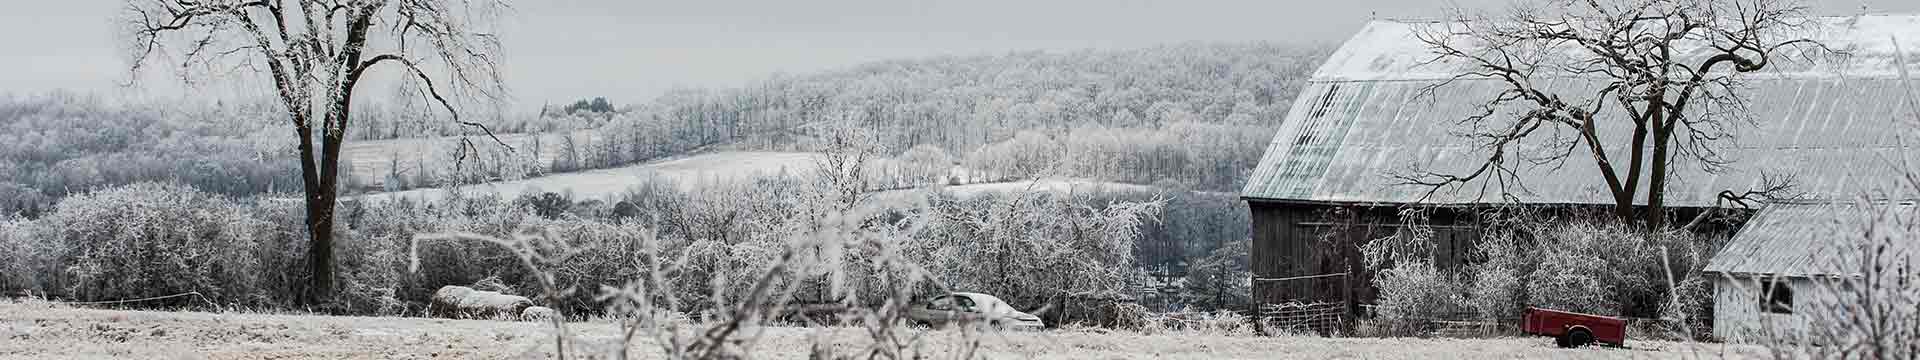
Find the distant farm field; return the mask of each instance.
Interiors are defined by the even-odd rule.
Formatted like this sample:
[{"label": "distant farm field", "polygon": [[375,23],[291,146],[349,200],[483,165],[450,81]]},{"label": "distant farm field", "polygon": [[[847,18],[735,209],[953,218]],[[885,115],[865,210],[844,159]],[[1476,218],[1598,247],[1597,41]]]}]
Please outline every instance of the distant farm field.
[{"label": "distant farm field", "polygon": [[[463,137],[426,137],[346,142],[342,150],[342,159],[346,160],[349,173],[365,184],[380,185],[396,166],[402,174],[417,171],[424,165],[453,160],[438,158],[450,153]],[[515,150],[538,154],[538,162],[550,163],[561,156],[570,139],[574,142],[574,146],[583,148],[597,141],[600,137],[595,130],[579,130],[565,133],[534,133],[500,134],[498,143],[484,135],[464,137],[476,146],[498,147],[502,144]]]},{"label": "distant farm field", "polygon": [[[550,192],[571,194],[575,200],[611,200],[635,185],[654,180],[665,180],[686,188],[719,182],[726,182],[778,175],[811,176],[820,158],[820,153],[798,152],[763,152],[729,151],[706,153],[648,163],[612,168],[553,174],[525,179],[493,182],[463,186],[457,189],[465,194],[497,194],[504,197],[512,197],[524,194]],[[1153,192],[1155,188],[1149,186],[1076,179],[1050,179],[1039,181],[1014,181],[956,185],[945,187],[948,192],[963,197],[986,193],[1002,193],[1032,191],[1063,193],[1073,192],[1108,191]],[[446,188],[423,188],[403,191],[366,194],[358,198],[374,201],[382,201],[398,199],[427,200],[443,198],[450,193]],[[875,194],[880,198],[895,198],[914,192],[910,190],[892,190]],[[955,167],[948,176],[967,180],[969,170]],[[894,160],[882,159],[875,164],[883,166]]]},{"label": "distant farm field", "polygon": [[[412,318],[200,313],[81,309],[43,303],[0,302],[0,359],[120,358],[153,359],[460,358],[551,358],[551,328],[536,323]],[[1044,359],[1620,359],[1756,358],[1765,355],[1761,348],[1737,345],[1629,341],[1632,348],[1559,349],[1546,338],[1454,339],[1407,339],[1232,336],[1204,334],[1146,334],[1076,330],[986,334],[977,353],[985,358]],[[850,353],[866,346],[865,329],[766,327],[763,339],[752,351],[756,358],[807,359],[813,335],[825,335],[837,350]],[[592,344],[572,355],[601,355],[615,343],[617,330],[611,323],[571,323],[570,330]],[[948,331],[908,330],[925,335],[928,358],[954,358],[956,334]],[[653,342],[641,341],[630,346],[642,358],[661,358]]]},{"label": "distant farm field", "polygon": [[[655,177],[672,181],[683,186],[696,186],[703,183],[776,175],[782,173],[799,175],[811,172],[818,154],[799,152],[721,152],[695,155],[671,160],[614,168],[555,174],[534,178],[462,186],[457,190],[470,193],[492,193],[510,197],[536,192],[570,193],[577,200],[595,199],[606,200],[624,192],[633,186]],[[425,188],[411,190],[363,195],[362,199],[377,201],[404,198],[417,200],[442,198],[449,194],[447,189]]]}]

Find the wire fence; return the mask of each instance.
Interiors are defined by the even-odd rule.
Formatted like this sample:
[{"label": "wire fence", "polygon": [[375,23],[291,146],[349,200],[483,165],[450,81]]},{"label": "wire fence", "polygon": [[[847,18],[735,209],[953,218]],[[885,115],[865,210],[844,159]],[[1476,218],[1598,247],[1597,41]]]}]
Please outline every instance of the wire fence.
[{"label": "wire fence", "polygon": [[1329,334],[1340,333],[1344,326],[1346,318],[1346,308],[1339,303],[1321,302],[1313,303],[1288,302],[1261,305],[1259,317],[1263,328],[1270,333],[1306,333]]},{"label": "wire fence", "polygon": [[164,300],[192,296],[205,303],[210,307],[216,308],[220,307],[204,295],[196,291],[183,292],[185,293],[128,299],[95,301],[64,301],[42,298],[36,298],[33,293],[27,292],[20,294],[20,298],[31,299],[36,299],[50,303],[74,306],[105,305],[113,305],[146,302]]}]

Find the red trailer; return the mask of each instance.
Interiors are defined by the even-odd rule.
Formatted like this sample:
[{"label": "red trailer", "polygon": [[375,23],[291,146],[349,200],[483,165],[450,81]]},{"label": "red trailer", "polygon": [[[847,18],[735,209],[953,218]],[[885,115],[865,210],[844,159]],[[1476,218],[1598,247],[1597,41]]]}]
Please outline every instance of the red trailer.
[{"label": "red trailer", "polygon": [[1523,331],[1534,335],[1556,337],[1556,343],[1562,347],[1580,347],[1596,342],[1617,346],[1624,346],[1625,334],[1625,321],[1619,318],[1530,307],[1525,310]]}]

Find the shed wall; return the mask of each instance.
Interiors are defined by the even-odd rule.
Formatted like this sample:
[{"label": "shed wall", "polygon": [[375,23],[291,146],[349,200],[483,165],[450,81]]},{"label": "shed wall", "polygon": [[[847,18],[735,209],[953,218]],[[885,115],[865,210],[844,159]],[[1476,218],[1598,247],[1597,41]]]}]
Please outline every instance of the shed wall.
[{"label": "shed wall", "polygon": [[1816,314],[1815,311],[1834,311],[1831,305],[1839,302],[1846,291],[1833,285],[1823,285],[1807,278],[1793,278],[1790,282],[1794,294],[1792,314],[1767,313],[1760,310],[1760,288],[1756,277],[1748,275],[1723,276],[1716,274],[1710,274],[1714,279],[1714,313],[1713,334],[1724,341],[1744,343],[1766,342],[1799,338],[1806,335],[1818,320],[1845,317],[1844,313]]}]

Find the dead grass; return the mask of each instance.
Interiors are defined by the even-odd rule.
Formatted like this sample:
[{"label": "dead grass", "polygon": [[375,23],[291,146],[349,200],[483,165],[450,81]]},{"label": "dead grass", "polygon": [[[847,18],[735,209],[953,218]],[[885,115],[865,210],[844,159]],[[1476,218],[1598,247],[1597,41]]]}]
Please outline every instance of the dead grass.
[{"label": "dead grass", "polygon": [[[0,359],[108,358],[187,359],[325,358],[334,359],[385,358],[419,359],[438,358],[551,358],[551,327],[542,323],[444,319],[134,311],[73,308],[44,302],[0,302]],[[1754,358],[1766,355],[1762,348],[1736,345],[1630,341],[1632,349],[1590,348],[1569,350],[1556,348],[1545,338],[1458,339],[1266,337],[1189,334],[1150,335],[1093,329],[986,334],[979,353],[986,358],[1047,359],[1297,359],[1574,358]],[[865,328],[763,328],[765,338],[750,352],[759,358],[806,359],[814,335],[825,335],[837,347],[856,349],[866,345]],[[615,325],[605,321],[570,324],[569,331],[587,341],[579,347],[591,348],[620,342]],[[935,359],[955,357],[941,350],[955,347],[957,336],[928,336],[927,349]],[[658,347],[643,339],[629,345],[644,358],[659,358]],[[609,349],[585,352],[590,358]]]}]

